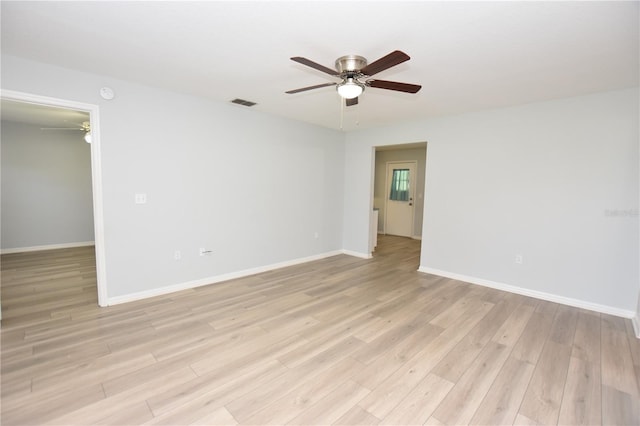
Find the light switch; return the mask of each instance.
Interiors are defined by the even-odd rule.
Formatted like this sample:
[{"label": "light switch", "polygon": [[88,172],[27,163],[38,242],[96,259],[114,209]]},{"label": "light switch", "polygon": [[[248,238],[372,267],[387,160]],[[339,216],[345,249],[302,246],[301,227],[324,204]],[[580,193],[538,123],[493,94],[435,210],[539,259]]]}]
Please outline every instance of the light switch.
[{"label": "light switch", "polygon": [[147,194],[135,194],[135,203],[138,204],[144,204],[147,202],[146,195]]}]

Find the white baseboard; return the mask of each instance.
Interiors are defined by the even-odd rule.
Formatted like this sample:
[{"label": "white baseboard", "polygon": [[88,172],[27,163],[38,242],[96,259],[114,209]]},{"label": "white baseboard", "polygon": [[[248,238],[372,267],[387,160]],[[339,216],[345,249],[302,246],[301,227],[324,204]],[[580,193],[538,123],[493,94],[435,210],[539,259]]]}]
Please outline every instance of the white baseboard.
[{"label": "white baseboard", "polygon": [[639,340],[640,338],[640,312],[637,312],[635,316],[632,319],[632,324],[634,329],[635,335]]},{"label": "white baseboard", "polygon": [[417,240],[422,240],[422,236],[420,235],[415,235],[411,237],[412,239]]},{"label": "white baseboard", "polygon": [[[608,306],[548,293],[524,288],[479,278],[436,269],[424,266],[420,266],[418,270],[420,272],[431,274],[492,288],[539,299],[607,314],[625,318],[633,318],[637,323],[637,317],[635,312]],[[638,324],[634,324],[636,335],[638,335]]]},{"label": "white baseboard", "polygon": [[133,293],[125,295],[112,297],[108,298],[108,305],[115,305],[167,294],[230,280],[249,276],[264,272],[318,260],[337,255],[343,254],[343,250],[337,250],[307,257],[277,263],[249,269],[195,280],[140,292]]},{"label": "white baseboard", "polygon": [[340,251],[341,253],[347,255],[364,259],[371,259],[373,256],[369,253],[362,253],[343,249],[343,250]]},{"label": "white baseboard", "polygon": [[95,245],[95,241],[87,241],[85,242],[77,242],[57,244],[34,246],[28,247],[12,248],[4,249],[0,250],[0,254],[8,254],[28,252],[50,250],[81,247],[91,246]]}]

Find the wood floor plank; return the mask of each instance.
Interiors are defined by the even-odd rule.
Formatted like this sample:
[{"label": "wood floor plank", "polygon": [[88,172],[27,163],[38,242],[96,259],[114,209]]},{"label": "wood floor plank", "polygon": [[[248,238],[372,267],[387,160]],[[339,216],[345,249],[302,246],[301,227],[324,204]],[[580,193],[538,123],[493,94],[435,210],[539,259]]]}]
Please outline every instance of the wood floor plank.
[{"label": "wood floor plank", "polygon": [[[312,409],[316,403],[320,403],[322,399],[332,394],[342,392],[338,389],[345,386],[350,388],[359,395],[366,395],[370,390],[360,387],[352,386],[350,381],[341,382],[342,378],[347,379],[359,368],[359,362],[347,357],[329,369],[309,380],[298,385],[286,393],[280,398],[272,402],[249,417],[245,419],[245,413],[230,408],[231,413],[243,423],[250,424],[283,424],[293,420],[297,416],[305,417],[303,413]],[[341,414],[348,410],[344,409]]]},{"label": "wood floor plank", "polygon": [[536,365],[550,331],[553,319],[545,314],[534,311],[530,319],[513,349],[512,355],[516,358],[534,365]]},{"label": "wood floor plank", "polygon": [[[96,424],[102,421],[115,420],[119,418],[119,413],[129,409],[136,411],[143,403],[151,413],[147,400],[152,397],[180,386],[198,377],[187,367],[183,367],[143,381],[139,381],[122,388],[116,393],[110,395],[105,392],[106,397],[93,403],[82,406],[75,410],[69,410],[59,416],[47,419],[45,423],[53,425],[65,425]],[[137,413],[146,417],[144,409]]]},{"label": "wood floor plank", "polygon": [[464,338],[452,349],[451,354],[441,361],[434,369],[434,373],[455,384],[474,361],[497,331],[503,325],[505,321],[517,307],[517,303],[510,303],[504,300],[499,300],[492,308]]},{"label": "wood floor plank", "polygon": [[185,424],[433,424],[640,424],[640,344],[629,320],[418,272],[421,241],[381,235],[372,260],[341,255],[197,288],[105,308],[97,307],[94,247],[2,255],[0,287],[3,317],[0,330],[1,420],[2,425]]},{"label": "wood floor plank", "polygon": [[582,312],[580,312],[578,316],[572,350],[572,356],[594,364],[600,365],[601,360],[601,335],[600,316]]},{"label": "wood floor plank", "polygon": [[199,421],[212,411],[223,407],[231,401],[248,392],[254,388],[270,382],[283,375],[285,368],[276,361],[269,360],[245,370],[242,374],[229,374],[224,377],[213,376],[194,380],[178,387],[148,398],[147,402],[155,417],[147,424],[159,424],[166,425],[187,424]]},{"label": "wood floor plank", "polygon": [[510,352],[510,348],[491,341],[479,355],[445,398],[434,413],[434,417],[446,424],[465,424],[469,423],[505,362]]},{"label": "wood floor plank", "polygon": [[534,306],[526,305],[521,303],[504,322],[492,338],[492,340],[505,346],[512,347],[516,344],[532,316],[534,311]]},{"label": "wood floor plank", "polygon": [[99,384],[111,377],[116,377],[134,372],[140,369],[156,363],[156,359],[149,353],[138,354],[124,352],[115,354],[108,354],[97,358],[89,363],[63,368],[59,370],[37,376],[32,379],[32,392],[36,394],[51,388],[55,386],[58,390],[63,390],[91,383]]},{"label": "wood floor plank", "polygon": [[428,345],[437,337],[441,335],[444,329],[428,324],[419,329],[366,366],[360,373],[356,375],[356,381],[365,387],[371,389],[375,388],[383,381],[420,353],[423,349],[424,345]]},{"label": "wood floor plank", "polygon": [[228,425],[233,425],[238,424],[236,420],[224,407],[220,407],[208,413],[204,416],[189,424],[191,425],[198,426],[214,426],[219,425],[223,426]]},{"label": "wood floor plank", "polygon": [[380,424],[397,425],[424,424],[449,392],[454,384],[435,375],[430,373],[397,405],[393,408],[381,422]]},{"label": "wood floor plank", "polygon": [[632,322],[630,321],[625,321],[625,327],[627,334],[628,339],[632,358],[634,365],[640,366],[640,338],[636,337]]},{"label": "wood floor plank", "polygon": [[288,424],[295,425],[327,425],[335,422],[345,414],[359,401],[371,391],[361,386],[352,380],[348,380],[347,382],[340,384],[332,391],[299,415],[288,422]]},{"label": "wood floor plank", "polygon": [[636,425],[640,424],[640,402],[636,396],[628,394],[610,386],[604,385],[602,388],[602,424],[609,425]]},{"label": "wood floor plank", "polygon": [[542,424],[557,424],[570,358],[571,347],[548,340],[545,344],[528,388],[523,399],[519,412],[526,417]]},{"label": "wood floor plank", "polygon": [[48,419],[57,417],[64,413],[98,401],[104,399],[105,395],[101,385],[92,385],[77,387],[60,392],[49,393],[36,399],[25,399],[24,403],[20,404],[16,404],[10,407],[2,406],[2,425],[10,425],[41,424],[46,422]]},{"label": "wood floor plank", "polygon": [[624,393],[640,398],[640,391],[636,380],[632,357],[623,323],[622,327],[614,329],[607,326],[601,327],[601,336],[602,348],[601,353],[602,373],[602,385],[616,389]]},{"label": "wood floor plank", "polygon": [[[250,382],[257,386],[261,383],[270,383],[275,377],[281,377],[286,373],[287,369],[275,360],[264,360],[258,364],[247,366],[236,371],[229,370],[224,374],[217,371],[177,385],[164,391],[155,393],[146,399],[148,404],[154,415],[161,420],[165,420],[177,422],[182,418],[180,412],[184,411],[193,413],[193,406],[207,407],[210,401],[223,397],[228,398],[234,398],[228,389],[237,386],[243,386]],[[229,401],[221,399],[218,403],[219,407]],[[244,394],[250,390],[241,391],[239,396]]]},{"label": "wood floor plank", "polygon": [[488,303],[478,303],[466,311],[468,315],[456,317],[456,327],[448,328],[435,338],[412,358],[379,383],[372,383],[365,385],[367,377],[357,376],[356,380],[364,386],[374,391],[358,404],[377,418],[383,418],[422,380],[489,311],[493,305]]},{"label": "wood floor plank", "polygon": [[601,401],[600,364],[593,363],[576,357],[571,357],[568,370],[567,379],[562,400],[558,424],[585,425],[590,425],[597,424],[602,420],[601,407]]},{"label": "wood floor plank", "polygon": [[518,414],[513,424],[519,426],[537,426],[540,424],[534,420],[527,417],[521,414]]},{"label": "wood floor plank", "polygon": [[481,404],[476,411],[470,423],[474,425],[493,425],[512,424],[517,416],[519,407],[534,371],[534,366],[525,361],[519,360],[513,357],[509,357],[485,396]]},{"label": "wood floor plank", "polygon": [[[271,381],[258,388],[257,387],[237,398],[225,405],[238,421],[244,422],[249,418],[267,407],[302,383],[313,381],[317,377],[324,377],[327,371],[333,371],[340,370],[345,364],[353,368],[348,371],[348,377],[343,375],[339,378],[348,379],[362,368],[350,355],[358,349],[356,338],[351,337],[318,354],[295,368],[290,368],[276,380]],[[263,413],[266,417],[269,413]]]},{"label": "wood floor plank", "polygon": [[550,340],[561,344],[570,345],[573,343],[577,320],[578,314],[577,309],[567,306],[559,306],[556,313],[549,338]]},{"label": "wood floor plank", "polygon": [[[95,422],[96,425],[121,426],[127,424],[141,424],[152,419],[153,417],[151,411],[145,401],[141,401],[130,404],[122,404],[117,411]],[[86,421],[85,417],[82,421]]]},{"label": "wood floor plank", "polygon": [[357,405],[354,405],[351,409],[335,422],[332,424],[345,426],[352,425],[366,426],[369,425],[377,425],[380,423],[380,419],[379,419]]}]

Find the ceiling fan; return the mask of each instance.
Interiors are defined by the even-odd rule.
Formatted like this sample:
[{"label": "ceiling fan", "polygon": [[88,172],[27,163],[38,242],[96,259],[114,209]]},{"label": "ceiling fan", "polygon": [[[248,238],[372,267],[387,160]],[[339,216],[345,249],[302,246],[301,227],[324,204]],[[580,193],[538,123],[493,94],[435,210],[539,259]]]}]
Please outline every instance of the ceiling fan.
[{"label": "ceiling fan", "polygon": [[358,105],[358,98],[367,87],[398,91],[408,93],[416,93],[421,89],[420,85],[368,78],[373,75],[411,59],[406,53],[397,50],[369,64],[364,57],[356,55],[342,56],[335,61],[335,69],[326,67],[303,57],[292,57],[291,60],[310,67],[341,79],[339,83],[332,82],[286,91],[287,95],[324,87],[335,86],[340,96],[345,99],[346,106]]},{"label": "ceiling fan", "polygon": [[52,130],[75,131],[85,131],[84,139],[87,143],[91,143],[92,139],[91,130],[91,126],[89,121],[84,121],[80,124],[75,124],[75,127],[41,127],[41,130],[46,131]]},{"label": "ceiling fan", "polygon": [[90,123],[89,121],[84,121],[80,124],[74,124],[74,127],[41,127],[41,130],[81,130],[86,132],[90,132],[91,128]]}]

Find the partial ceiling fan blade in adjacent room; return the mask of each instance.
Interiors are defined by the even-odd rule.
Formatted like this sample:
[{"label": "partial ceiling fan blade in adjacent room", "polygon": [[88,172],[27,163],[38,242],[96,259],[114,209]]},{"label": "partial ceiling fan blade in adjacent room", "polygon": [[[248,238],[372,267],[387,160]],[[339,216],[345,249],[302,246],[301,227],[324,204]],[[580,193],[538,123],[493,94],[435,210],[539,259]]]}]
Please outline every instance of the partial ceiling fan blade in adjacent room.
[{"label": "partial ceiling fan blade in adjacent room", "polygon": [[367,76],[371,76],[392,67],[397,65],[410,59],[408,55],[402,51],[396,50],[385,56],[369,64],[360,71]]},{"label": "partial ceiling fan blade in adjacent room", "polygon": [[289,94],[293,94],[301,92],[329,86],[334,86],[338,83],[332,82],[334,83],[326,83],[302,88],[290,90],[285,92],[285,93]]},{"label": "partial ceiling fan blade in adjacent room", "polygon": [[336,76],[340,74],[334,69],[331,69],[303,57],[292,57],[291,60],[310,67],[328,74],[334,76]]},{"label": "partial ceiling fan blade in adjacent room", "polygon": [[421,85],[382,80],[374,80],[366,81],[366,85],[370,87],[391,90],[409,93],[417,93],[421,89]]},{"label": "partial ceiling fan blade in adjacent room", "polygon": [[55,130],[74,131],[79,131],[84,130],[81,128],[75,128],[77,127],[70,128],[52,127],[41,127],[40,130]]}]

